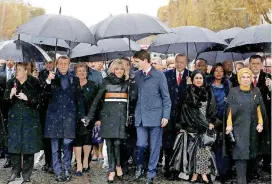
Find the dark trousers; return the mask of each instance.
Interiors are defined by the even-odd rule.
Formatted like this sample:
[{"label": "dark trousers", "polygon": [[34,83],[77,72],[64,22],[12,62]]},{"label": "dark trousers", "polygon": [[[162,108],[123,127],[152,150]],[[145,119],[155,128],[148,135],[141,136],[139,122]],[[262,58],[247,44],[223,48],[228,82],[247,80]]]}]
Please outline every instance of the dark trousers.
[{"label": "dark trousers", "polygon": [[237,175],[237,184],[247,184],[247,160],[235,160],[236,171]]},{"label": "dark trousers", "polygon": [[147,178],[151,179],[155,177],[156,175],[156,169],[160,154],[160,150],[162,143],[162,139],[163,129],[160,127],[144,127],[140,126],[135,128],[137,128],[137,144],[138,148],[137,157],[137,166],[141,168],[143,167],[144,157],[144,152],[148,145],[149,147],[149,154],[150,152],[148,167]]},{"label": "dark trousers", "polygon": [[271,155],[264,155],[262,156],[263,160],[263,167],[266,168],[270,168],[271,162]]},{"label": "dark trousers", "polygon": [[[24,180],[26,179],[30,179],[31,174],[33,170],[34,164],[34,154],[22,154],[24,155],[18,154],[11,154],[12,170],[13,173],[18,174],[22,171],[22,175]],[[22,163],[22,158],[23,160],[23,166]]]},{"label": "dark trousers", "polygon": [[120,139],[105,139],[107,147],[108,160],[109,168],[109,172],[115,172],[116,168],[116,166],[119,167],[121,166],[120,150],[120,146],[121,142]]},{"label": "dark trousers", "polygon": [[[52,154],[52,158],[53,162],[52,163],[53,169],[55,174],[58,175],[62,174],[63,170],[67,171],[71,171],[71,165],[72,147],[72,143],[73,139],[68,139],[64,138],[64,139],[53,138],[52,140],[51,138]],[[63,161],[61,161],[60,142],[60,141],[62,141],[63,149]]]},{"label": "dark trousers", "polygon": [[48,167],[52,167],[52,154],[51,143],[51,139],[46,138],[42,139],[45,141],[43,141],[44,143],[44,147],[45,161],[45,165],[50,166]]}]

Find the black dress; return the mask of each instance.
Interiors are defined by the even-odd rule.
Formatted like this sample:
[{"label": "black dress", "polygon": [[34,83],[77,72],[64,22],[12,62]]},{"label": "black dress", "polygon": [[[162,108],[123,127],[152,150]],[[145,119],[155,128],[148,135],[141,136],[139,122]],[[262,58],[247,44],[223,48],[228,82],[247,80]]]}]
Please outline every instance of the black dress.
[{"label": "black dress", "polygon": [[[92,132],[93,124],[91,124],[86,127],[85,127],[81,121],[79,122],[77,122],[76,134],[76,138],[74,142],[74,146],[76,147],[80,147],[86,145],[91,145]],[[94,99],[97,94],[98,90],[98,88],[94,82],[92,81],[88,81],[82,88],[84,94],[84,98],[85,114],[87,115],[88,112]]]},{"label": "black dress", "polygon": [[[217,111],[217,105],[213,94],[210,88],[198,87],[192,85],[188,85],[186,92],[186,96],[185,101],[181,108],[181,120],[178,125],[184,132],[182,136],[183,140],[181,140],[183,145],[177,153],[172,159],[170,164],[173,169],[180,169],[179,171],[184,175],[182,176],[188,175],[187,176],[193,173],[202,174],[210,174],[216,177],[217,173],[217,169],[214,156],[210,146],[205,146],[201,144],[202,135],[209,129],[209,124],[214,123]],[[180,164],[179,168],[176,163],[174,163],[178,161]],[[178,136],[177,139],[181,137],[181,136]],[[181,178],[183,179],[189,179],[188,178]],[[179,156],[182,155],[182,158]]]}]

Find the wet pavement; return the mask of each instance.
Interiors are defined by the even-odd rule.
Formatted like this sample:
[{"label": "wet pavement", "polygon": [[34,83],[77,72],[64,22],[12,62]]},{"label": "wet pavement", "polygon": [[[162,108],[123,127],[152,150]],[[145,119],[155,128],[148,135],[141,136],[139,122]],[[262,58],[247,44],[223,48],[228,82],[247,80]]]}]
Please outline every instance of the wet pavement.
[{"label": "wet pavement", "polygon": [[[98,162],[91,162],[91,170],[87,173],[84,174],[84,176],[80,177],[73,176],[72,181],[66,183],[73,184],[106,184],[107,180],[106,176],[107,170],[102,168],[102,164]],[[56,184],[59,182],[56,182],[53,174],[49,174],[42,171],[41,170],[41,165],[36,165],[33,173],[31,179],[31,183],[29,184]],[[124,179],[122,181],[118,181],[118,180],[114,183],[119,184],[135,184],[133,183],[141,184],[145,184],[145,180],[143,178],[142,180],[138,182],[134,182],[132,181],[133,177],[133,172],[132,170],[130,171],[124,175]],[[3,169],[4,159],[0,159],[0,184],[5,184],[6,179],[10,176],[10,168],[8,169]],[[159,174],[155,181],[156,184],[188,184],[189,182],[178,180],[180,181],[168,181],[164,179],[161,172],[159,170]],[[253,183],[266,184],[271,183],[270,176],[268,173],[264,172],[258,172],[261,176],[259,180],[254,180],[256,181],[250,182]],[[12,184],[20,184],[22,181],[22,179],[17,179],[16,181],[9,183]],[[220,184],[216,180],[215,184]],[[235,180],[233,180],[234,182],[235,184]]]}]

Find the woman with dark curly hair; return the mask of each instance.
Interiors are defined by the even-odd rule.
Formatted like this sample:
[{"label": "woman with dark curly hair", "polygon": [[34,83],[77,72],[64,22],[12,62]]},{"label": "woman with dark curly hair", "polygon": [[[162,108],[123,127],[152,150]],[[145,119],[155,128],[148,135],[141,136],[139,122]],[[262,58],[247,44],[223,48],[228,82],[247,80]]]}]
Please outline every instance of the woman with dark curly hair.
[{"label": "woman with dark curly hair", "polygon": [[230,165],[230,161],[229,157],[222,157],[223,134],[223,118],[226,101],[231,86],[231,82],[225,76],[225,71],[223,67],[222,63],[218,63],[214,64],[211,70],[210,75],[206,77],[206,80],[207,84],[211,89],[215,97],[218,109],[216,116],[215,127],[215,129],[217,133],[217,138],[215,143],[213,147],[213,152],[214,150],[218,170],[219,174],[219,179],[221,183],[224,183],[229,177]]}]

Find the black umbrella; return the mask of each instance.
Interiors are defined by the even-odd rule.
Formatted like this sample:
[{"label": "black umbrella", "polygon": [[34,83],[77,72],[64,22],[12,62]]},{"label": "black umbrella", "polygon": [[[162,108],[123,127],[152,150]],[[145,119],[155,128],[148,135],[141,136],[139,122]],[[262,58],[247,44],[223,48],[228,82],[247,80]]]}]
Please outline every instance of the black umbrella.
[{"label": "black umbrella", "polygon": [[71,51],[70,56],[71,58],[75,58],[87,56],[90,56],[90,61],[105,60],[110,60],[114,59],[134,55],[132,54],[136,51],[142,50],[139,44],[133,41],[130,41],[130,50],[129,47],[129,40],[126,38],[113,38],[111,39],[107,39],[101,40],[97,42],[97,46],[88,44],[82,43],[78,45]]},{"label": "black umbrella", "polygon": [[132,40],[136,41],[148,36],[155,34],[159,34],[168,33],[172,31],[167,27],[167,25],[157,19],[157,18],[142,14],[131,14],[127,13],[129,14],[120,14],[115,16],[111,16],[95,25],[92,29],[95,34],[95,37],[97,41],[102,39],[113,38],[118,38],[127,37],[131,39]]},{"label": "black umbrella", "polygon": [[239,61],[244,60],[248,58],[254,54],[255,53],[243,53],[245,54],[239,53],[230,52],[218,51],[212,51],[208,52],[203,52],[198,55],[197,58],[202,58],[206,60],[207,62],[207,64],[212,65],[215,63],[222,63],[224,61]]},{"label": "black umbrella", "polygon": [[243,30],[245,29],[238,27],[233,27],[235,28],[225,29],[220,31],[215,34],[217,34],[219,38],[224,40],[228,43],[230,43],[234,38],[238,34]]},{"label": "black umbrella", "polygon": [[[20,34],[20,40],[22,40],[26,42],[40,45],[52,46],[55,47],[56,43],[56,39],[54,38],[38,37],[30,35],[22,34]],[[67,42],[61,39],[58,39],[57,47],[68,49],[70,49],[69,45],[66,43]],[[18,39],[18,36],[15,36],[11,39],[15,40]]]},{"label": "black umbrella", "polygon": [[12,60],[16,62],[43,62],[50,61],[51,59],[41,48],[33,44],[28,43],[21,40],[10,40],[8,41],[0,42],[0,59],[8,60]]},{"label": "black umbrella", "polygon": [[57,14],[45,14],[47,15],[42,15],[31,19],[31,20],[24,24],[18,27],[16,31],[16,34],[25,34],[40,37],[56,38],[70,41],[75,42],[81,42],[93,44],[97,44],[96,43],[94,36],[90,31],[86,25],[79,20],[75,18],[68,16]]},{"label": "black umbrella", "polygon": [[[209,52],[203,52],[198,55],[198,58],[202,58],[206,60],[207,60],[208,64],[212,65],[215,63],[220,63],[224,61],[239,61],[247,59],[249,57],[255,53],[246,53],[246,54],[230,52],[216,51],[211,51]],[[224,40],[228,43],[230,43],[233,38],[239,34],[244,29],[239,27],[234,27],[234,28],[222,30],[216,33],[218,37],[222,40]]]},{"label": "black umbrella", "polygon": [[247,28],[242,31],[233,39],[229,45],[225,50],[225,52],[238,52],[242,53],[253,52],[271,52],[271,24],[261,24],[263,25],[254,26]]},{"label": "black umbrella", "polygon": [[177,28],[173,29],[173,33],[167,34],[158,35],[156,39],[152,43],[148,49],[149,51],[167,54],[183,53],[187,55],[189,60],[195,59],[199,53],[207,51],[218,51],[222,50],[227,47],[227,43],[223,40],[219,39],[215,32],[208,29],[194,26],[184,26]]}]

